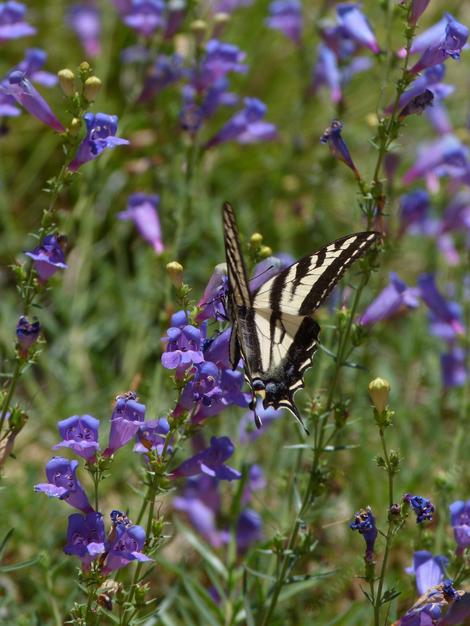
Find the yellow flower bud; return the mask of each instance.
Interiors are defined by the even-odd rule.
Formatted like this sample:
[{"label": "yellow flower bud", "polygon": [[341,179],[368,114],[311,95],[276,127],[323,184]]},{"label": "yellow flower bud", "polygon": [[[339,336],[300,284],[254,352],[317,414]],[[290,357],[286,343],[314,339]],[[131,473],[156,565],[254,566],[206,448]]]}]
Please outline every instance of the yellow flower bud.
[{"label": "yellow flower bud", "polygon": [[199,19],[192,22],[190,27],[192,32],[196,34],[203,34],[206,32],[207,28],[207,23],[203,20]]},{"label": "yellow flower bud", "polygon": [[251,244],[254,246],[258,246],[262,243],[263,239],[263,236],[259,233],[253,233],[250,239]]},{"label": "yellow flower bud", "polygon": [[83,95],[85,99],[89,102],[93,102],[101,88],[102,84],[101,80],[97,76],[92,76],[87,78],[84,84],[83,89]]},{"label": "yellow flower bud", "polygon": [[86,73],[90,72],[91,68],[90,64],[86,61],[84,61],[80,64],[79,68],[82,73]]},{"label": "yellow flower bud", "polygon": [[75,92],[75,75],[70,69],[64,68],[57,73],[58,77],[60,86],[63,92],[67,97],[71,97]]},{"label": "yellow flower bud", "polygon": [[268,246],[262,246],[259,253],[262,258],[267,258],[271,256],[272,256],[272,249]]},{"label": "yellow flower bud", "polygon": [[73,136],[75,136],[79,133],[81,126],[81,120],[78,118],[73,118],[70,123],[68,127],[69,134]]},{"label": "yellow flower bud", "polygon": [[377,378],[369,383],[368,389],[370,397],[374,406],[378,413],[382,413],[385,409],[388,403],[390,391],[390,385],[388,381],[381,378]]},{"label": "yellow flower bud", "polygon": [[167,273],[172,283],[176,288],[181,288],[183,281],[183,267],[180,263],[176,261],[171,261],[166,266]]},{"label": "yellow flower bud", "polygon": [[231,18],[230,14],[223,12],[219,12],[214,15],[214,23],[217,25],[224,25],[228,22],[229,22]]}]

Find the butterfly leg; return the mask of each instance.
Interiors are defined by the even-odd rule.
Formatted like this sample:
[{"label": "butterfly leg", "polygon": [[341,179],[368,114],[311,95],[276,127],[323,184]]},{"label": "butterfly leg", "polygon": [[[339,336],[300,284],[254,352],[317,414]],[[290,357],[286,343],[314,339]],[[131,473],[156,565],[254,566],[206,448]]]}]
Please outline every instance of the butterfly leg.
[{"label": "butterfly leg", "polygon": [[253,392],[252,400],[249,405],[249,409],[253,411],[254,417],[254,421],[257,429],[260,429],[262,426],[262,421],[259,415],[257,414],[256,409],[256,396]]}]

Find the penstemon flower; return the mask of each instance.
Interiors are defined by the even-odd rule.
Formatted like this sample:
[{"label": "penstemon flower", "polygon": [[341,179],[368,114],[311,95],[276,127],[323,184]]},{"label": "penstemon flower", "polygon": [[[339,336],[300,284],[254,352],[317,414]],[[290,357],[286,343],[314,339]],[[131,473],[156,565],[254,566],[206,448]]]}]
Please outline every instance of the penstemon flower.
[{"label": "penstemon flower", "polygon": [[33,260],[33,264],[41,282],[45,282],[55,274],[59,270],[68,268],[65,262],[65,257],[62,246],[64,243],[64,239],[56,235],[47,235],[38,246],[31,251],[24,253]]},{"label": "penstemon flower", "polygon": [[76,415],[60,421],[58,423],[59,434],[64,438],[61,442],[52,447],[54,450],[63,447],[70,448],[79,456],[89,461],[93,462],[99,449],[98,436],[100,421],[89,415],[84,415],[80,416]]},{"label": "penstemon flower", "polygon": [[124,23],[135,31],[140,35],[147,38],[152,36],[158,29],[162,29],[164,25],[164,15],[165,5],[163,0],[130,0],[124,14],[123,19]]},{"label": "penstemon flower", "polygon": [[41,328],[39,320],[35,319],[32,323],[25,316],[21,316],[18,321],[16,329],[16,334],[20,351],[23,357],[26,357],[31,347],[37,340],[39,336]]},{"label": "penstemon flower", "polygon": [[240,472],[226,465],[225,461],[234,453],[235,447],[228,437],[211,437],[210,446],[182,463],[175,469],[171,473],[171,477],[194,476],[202,473],[220,480],[227,480],[229,481],[242,478]]},{"label": "penstemon flower", "polygon": [[97,7],[89,4],[82,3],[73,5],[70,8],[67,15],[67,20],[69,25],[74,31],[78,37],[82,45],[87,56],[93,58],[99,56],[101,52],[101,44],[100,40],[101,30],[101,12]]},{"label": "penstemon flower", "polygon": [[380,48],[378,44],[374,33],[366,17],[360,9],[358,4],[354,3],[337,3],[336,8],[337,16],[339,25],[343,28],[352,39],[358,43],[369,48],[372,52],[376,53],[380,52]]},{"label": "penstemon flower", "polygon": [[105,552],[105,530],[102,513],[92,512],[85,515],[77,514],[70,515],[68,519],[67,538],[67,542],[64,548],[65,554],[76,556],[81,560],[83,569],[87,570],[93,562]]},{"label": "penstemon flower", "polygon": [[97,158],[105,149],[112,149],[117,146],[128,145],[129,141],[120,137],[116,137],[118,118],[114,115],[109,115],[102,113],[87,113],[82,117],[85,120],[87,133],[85,137],[79,146],[75,157],[69,165],[69,169],[74,172],[78,170],[82,165]]},{"label": "penstemon flower", "polygon": [[118,213],[118,218],[122,220],[133,220],[141,237],[151,245],[157,254],[161,254],[164,250],[162,235],[158,210],[160,199],[158,195],[154,195],[142,193],[135,193],[128,197],[128,203],[127,210]]},{"label": "penstemon flower", "polygon": [[5,2],[0,2],[0,43],[6,42],[23,37],[36,34],[36,29],[25,21],[26,6],[22,3],[13,0],[9,0]]},{"label": "penstemon flower", "polygon": [[462,555],[465,549],[470,546],[470,500],[457,500],[449,505],[449,507],[451,518],[451,523],[453,530],[455,539],[457,546],[456,551],[457,555]]},{"label": "penstemon flower", "polygon": [[403,498],[403,502],[409,505],[412,509],[416,516],[416,523],[419,524],[425,521],[430,521],[432,520],[435,509],[433,505],[430,500],[424,497],[410,494],[406,494]]},{"label": "penstemon flower", "polygon": [[369,506],[365,509],[362,509],[356,513],[354,519],[349,526],[352,530],[357,530],[364,538],[366,545],[365,555],[364,557],[366,562],[372,562],[374,558],[374,549],[375,543],[378,533],[374,517]]},{"label": "penstemon flower", "polygon": [[126,444],[135,436],[145,419],[145,414],[146,408],[144,404],[138,402],[135,392],[129,392],[125,394],[117,396],[115,406],[111,418],[111,426],[108,446],[103,453],[103,457],[109,457]]},{"label": "penstemon flower", "polygon": [[46,465],[46,476],[49,483],[42,483],[35,485],[34,491],[44,493],[49,497],[55,497],[65,501],[71,506],[78,509],[84,513],[89,513],[94,511],[81,484],[76,477],[76,473],[79,463],[75,460],[71,461],[62,457],[53,457]]},{"label": "penstemon flower", "polygon": [[274,0],[269,6],[269,16],[266,20],[266,24],[272,29],[281,31],[284,35],[295,43],[299,44],[302,34],[302,5],[300,0]]}]

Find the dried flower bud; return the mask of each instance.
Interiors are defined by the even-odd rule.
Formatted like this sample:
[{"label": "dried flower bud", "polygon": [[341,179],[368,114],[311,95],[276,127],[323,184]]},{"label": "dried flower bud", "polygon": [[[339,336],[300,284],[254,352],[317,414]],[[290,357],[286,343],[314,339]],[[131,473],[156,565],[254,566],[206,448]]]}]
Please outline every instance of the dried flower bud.
[{"label": "dried flower bud", "polygon": [[67,97],[71,97],[75,92],[75,76],[73,72],[68,68],[64,68],[57,73],[58,77],[60,86],[63,92]]},{"label": "dried flower bud", "polygon": [[386,407],[389,399],[390,389],[390,385],[388,381],[380,378],[377,378],[369,383],[368,389],[370,397],[374,406],[378,413],[382,413]]},{"label": "dried flower bud", "polygon": [[89,102],[93,102],[101,88],[102,84],[101,80],[97,76],[92,76],[87,78],[84,84],[83,89],[83,95],[85,99]]},{"label": "dried flower bud", "polygon": [[183,281],[183,267],[180,263],[176,261],[171,261],[166,266],[167,273],[172,283],[176,288],[181,288]]}]

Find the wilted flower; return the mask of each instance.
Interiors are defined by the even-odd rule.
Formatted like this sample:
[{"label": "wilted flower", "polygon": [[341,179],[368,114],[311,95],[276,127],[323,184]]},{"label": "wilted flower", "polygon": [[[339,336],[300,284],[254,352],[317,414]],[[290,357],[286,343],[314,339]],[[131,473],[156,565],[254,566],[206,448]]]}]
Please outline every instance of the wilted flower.
[{"label": "wilted flower", "polygon": [[118,218],[122,220],[132,220],[136,226],[142,238],[152,246],[157,254],[161,254],[164,250],[164,248],[158,210],[160,199],[158,195],[153,195],[142,193],[134,193],[129,196],[127,210],[122,212],[118,213]]},{"label": "wilted flower", "polygon": [[100,33],[101,35],[101,13],[97,7],[89,4],[75,4],[69,10],[67,16],[68,23],[77,35],[84,49],[86,55],[93,58],[98,56],[101,52]]},{"label": "wilted flower", "polygon": [[205,148],[207,149],[228,141],[234,140],[242,144],[251,144],[256,142],[274,140],[277,136],[277,131],[274,125],[263,121],[267,108],[261,101],[256,98],[244,98],[245,108],[237,113],[224,125],[220,131],[205,144]]},{"label": "wilted flower", "polygon": [[460,314],[452,302],[445,299],[439,291],[435,283],[435,279],[433,274],[423,274],[418,277],[417,283],[420,290],[421,298],[428,307],[436,320],[449,326],[452,330],[454,334],[464,334],[465,330],[460,319]]},{"label": "wilted flower", "polygon": [[449,351],[441,355],[441,368],[443,384],[445,388],[460,387],[464,385],[469,374],[467,371],[465,350],[457,346],[452,346]]},{"label": "wilted flower", "polygon": [[172,316],[171,321],[172,326],[167,331],[167,335],[161,339],[166,345],[165,351],[162,355],[162,365],[168,369],[176,369],[179,376],[183,374],[191,365],[202,363],[204,359],[201,347],[203,337],[200,329],[187,323],[187,313],[184,311],[179,311]]},{"label": "wilted flower", "polygon": [[405,569],[407,573],[416,576],[416,585],[419,594],[423,594],[431,588],[441,583],[444,579],[445,571],[449,561],[445,556],[433,556],[431,552],[423,550],[414,553],[412,566]]},{"label": "wilted flower", "polygon": [[[161,456],[170,429],[168,421],[164,418],[160,418],[160,419],[144,422],[139,428],[136,434],[136,439],[137,441],[132,451],[147,455],[149,451],[155,451]],[[171,446],[167,446],[167,451],[171,453]]]},{"label": "wilted flower", "polygon": [[300,0],[274,0],[269,6],[269,16],[265,22],[270,28],[281,31],[287,37],[296,43],[300,42],[302,31],[302,5]]},{"label": "wilted flower", "polygon": [[356,3],[337,3],[336,8],[337,16],[339,24],[352,39],[362,45],[367,47],[375,53],[381,52],[374,33],[367,19]]},{"label": "wilted flower", "polygon": [[246,507],[240,514],[237,521],[236,530],[237,553],[243,554],[255,543],[256,543],[262,539],[262,520],[259,514],[252,509]]},{"label": "wilted flower", "polygon": [[14,70],[0,84],[0,93],[11,97],[28,111],[32,115],[61,134],[66,130],[54,114],[46,100],[42,97],[22,71]]},{"label": "wilted flower", "polygon": [[61,246],[62,238],[55,235],[47,235],[38,246],[31,251],[24,253],[33,260],[33,264],[36,271],[41,282],[45,282],[60,269],[66,269],[67,267],[63,250]]},{"label": "wilted flower", "polygon": [[144,37],[151,37],[157,29],[163,28],[164,24],[164,15],[165,5],[162,0],[131,0],[129,8],[123,18],[125,24],[136,31],[140,35]]},{"label": "wilted flower", "polygon": [[124,567],[133,561],[146,562],[153,560],[142,552],[146,538],[145,530],[141,526],[121,523],[117,523],[114,527],[111,536],[106,546],[107,556],[101,572],[105,575]]},{"label": "wilted flower", "polygon": [[325,131],[320,139],[321,143],[327,144],[329,147],[331,152],[335,158],[345,163],[355,174],[357,178],[361,178],[358,171],[352,160],[348,147],[342,137],[341,132],[343,125],[339,120],[333,120],[330,126]]},{"label": "wilted flower", "polygon": [[171,474],[172,477],[191,476],[197,475],[202,473],[220,480],[232,480],[241,478],[241,473],[228,466],[224,463],[233,453],[235,449],[233,444],[228,437],[212,437],[208,448],[188,459],[178,466]]},{"label": "wilted flower", "polygon": [[94,512],[84,491],[82,486],[76,477],[76,472],[78,465],[78,461],[74,460],[70,460],[60,457],[53,457],[46,465],[46,476],[49,483],[42,483],[35,485],[34,491],[44,493],[49,497],[56,497],[67,502],[71,506],[80,510],[85,513]]},{"label": "wilted flower", "polygon": [[136,394],[133,391],[116,397],[116,403],[112,414],[108,448],[104,451],[103,456],[108,457],[112,455],[115,451],[128,443],[136,434],[145,418],[145,405],[138,402]]},{"label": "wilted flower", "polygon": [[19,347],[22,356],[26,357],[30,348],[36,341],[39,335],[41,328],[39,320],[35,318],[33,322],[29,322],[26,316],[21,316],[18,321],[16,329],[16,333]]},{"label": "wilted flower", "polygon": [[430,500],[424,497],[410,494],[406,494],[403,498],[403,501],[409,505],[413,510],[416,515],[416,523],[418,524],[426,520],[431,521],[435,509]]},{"label": "wilted flower", "polygon": [[359,318],[358,322],[362,325],[373,324],[391,317],[399,313],[407,310],[419,306],[419,297],[420,293],[419,289],[409,287],[400,279],[396,273],[391,272],[389,276],[389,283],[366,309]]},{"label": "wilted flower", "polygon": [[58,425],[60,434],[64,440],[52,447],[55,449],[62,447],[66,447],[71,449],[78,455],[91,462],[94,460],[96,453],[99,448],[98,440],[99,420],[89,415],[84,415],[80,416],[76,415],[60,421],[59,420]]},{"label": "wilted flower", "polygon": [[36,33],[36,29],[30,25],[25,20],[25,15],[26,9],[25,4],[11,0],[9,1],[0,3],[0,43],[14,39],[17,39],[26,36],[32,35]]},{"label": "wilted flower", "polygon": [[445,29],[444,35],[438,40],[431,41],[430,45],[424,51],[421,57],[418,61],[411,69],[411,73],[417,73],[425,69],[444,62],[447,58],[460,59],[460,52],[467,42],[468,36],[468,31],[467,27],[455,20],[450,14],[446,14],[447,22]]},{"label": "wilted flower", "polygon": [[86,113],[83,117],[86,124],[87,134],[79,146],[74,160],[70,163],[69,168],[72,171],[77,171],[80,166],[89,161],[95,159],[106,149],[111,149],[121,145],[128,145],[130,141],[115,136],[117,129],[118,118],[114,115],[109,115],[102,113]]},{"label": "wilted flower", "polygon": [[457,544],[456,554],[462,555],[465,549],[470,546],[470,500],[465,501],[459,500],[452,503],[449,507],[451,518],[451,523],[453,528],[455,540]]},{"label": "wilted flower", "polygon": [[79,557],[82,562],[84,569],[88,569],[92,561],[105,551],[105,531],[102,513],[93,512],[86,515],[76,514],[70,515],[68,519],[67,538],[67,543],[64,548],[64,552],[69,555],[73,555]]},{"label": "wilted flower", "polygon": [[357,530],[364,538],[366,545],[366,549],[364,558],[368,562],[372,562],[374,557],[374,547],[378,532],[375,522],[375,519],[369,506],[365,509],[362,509],[355,514],[355,518],[348,526],[353,530]]}]

